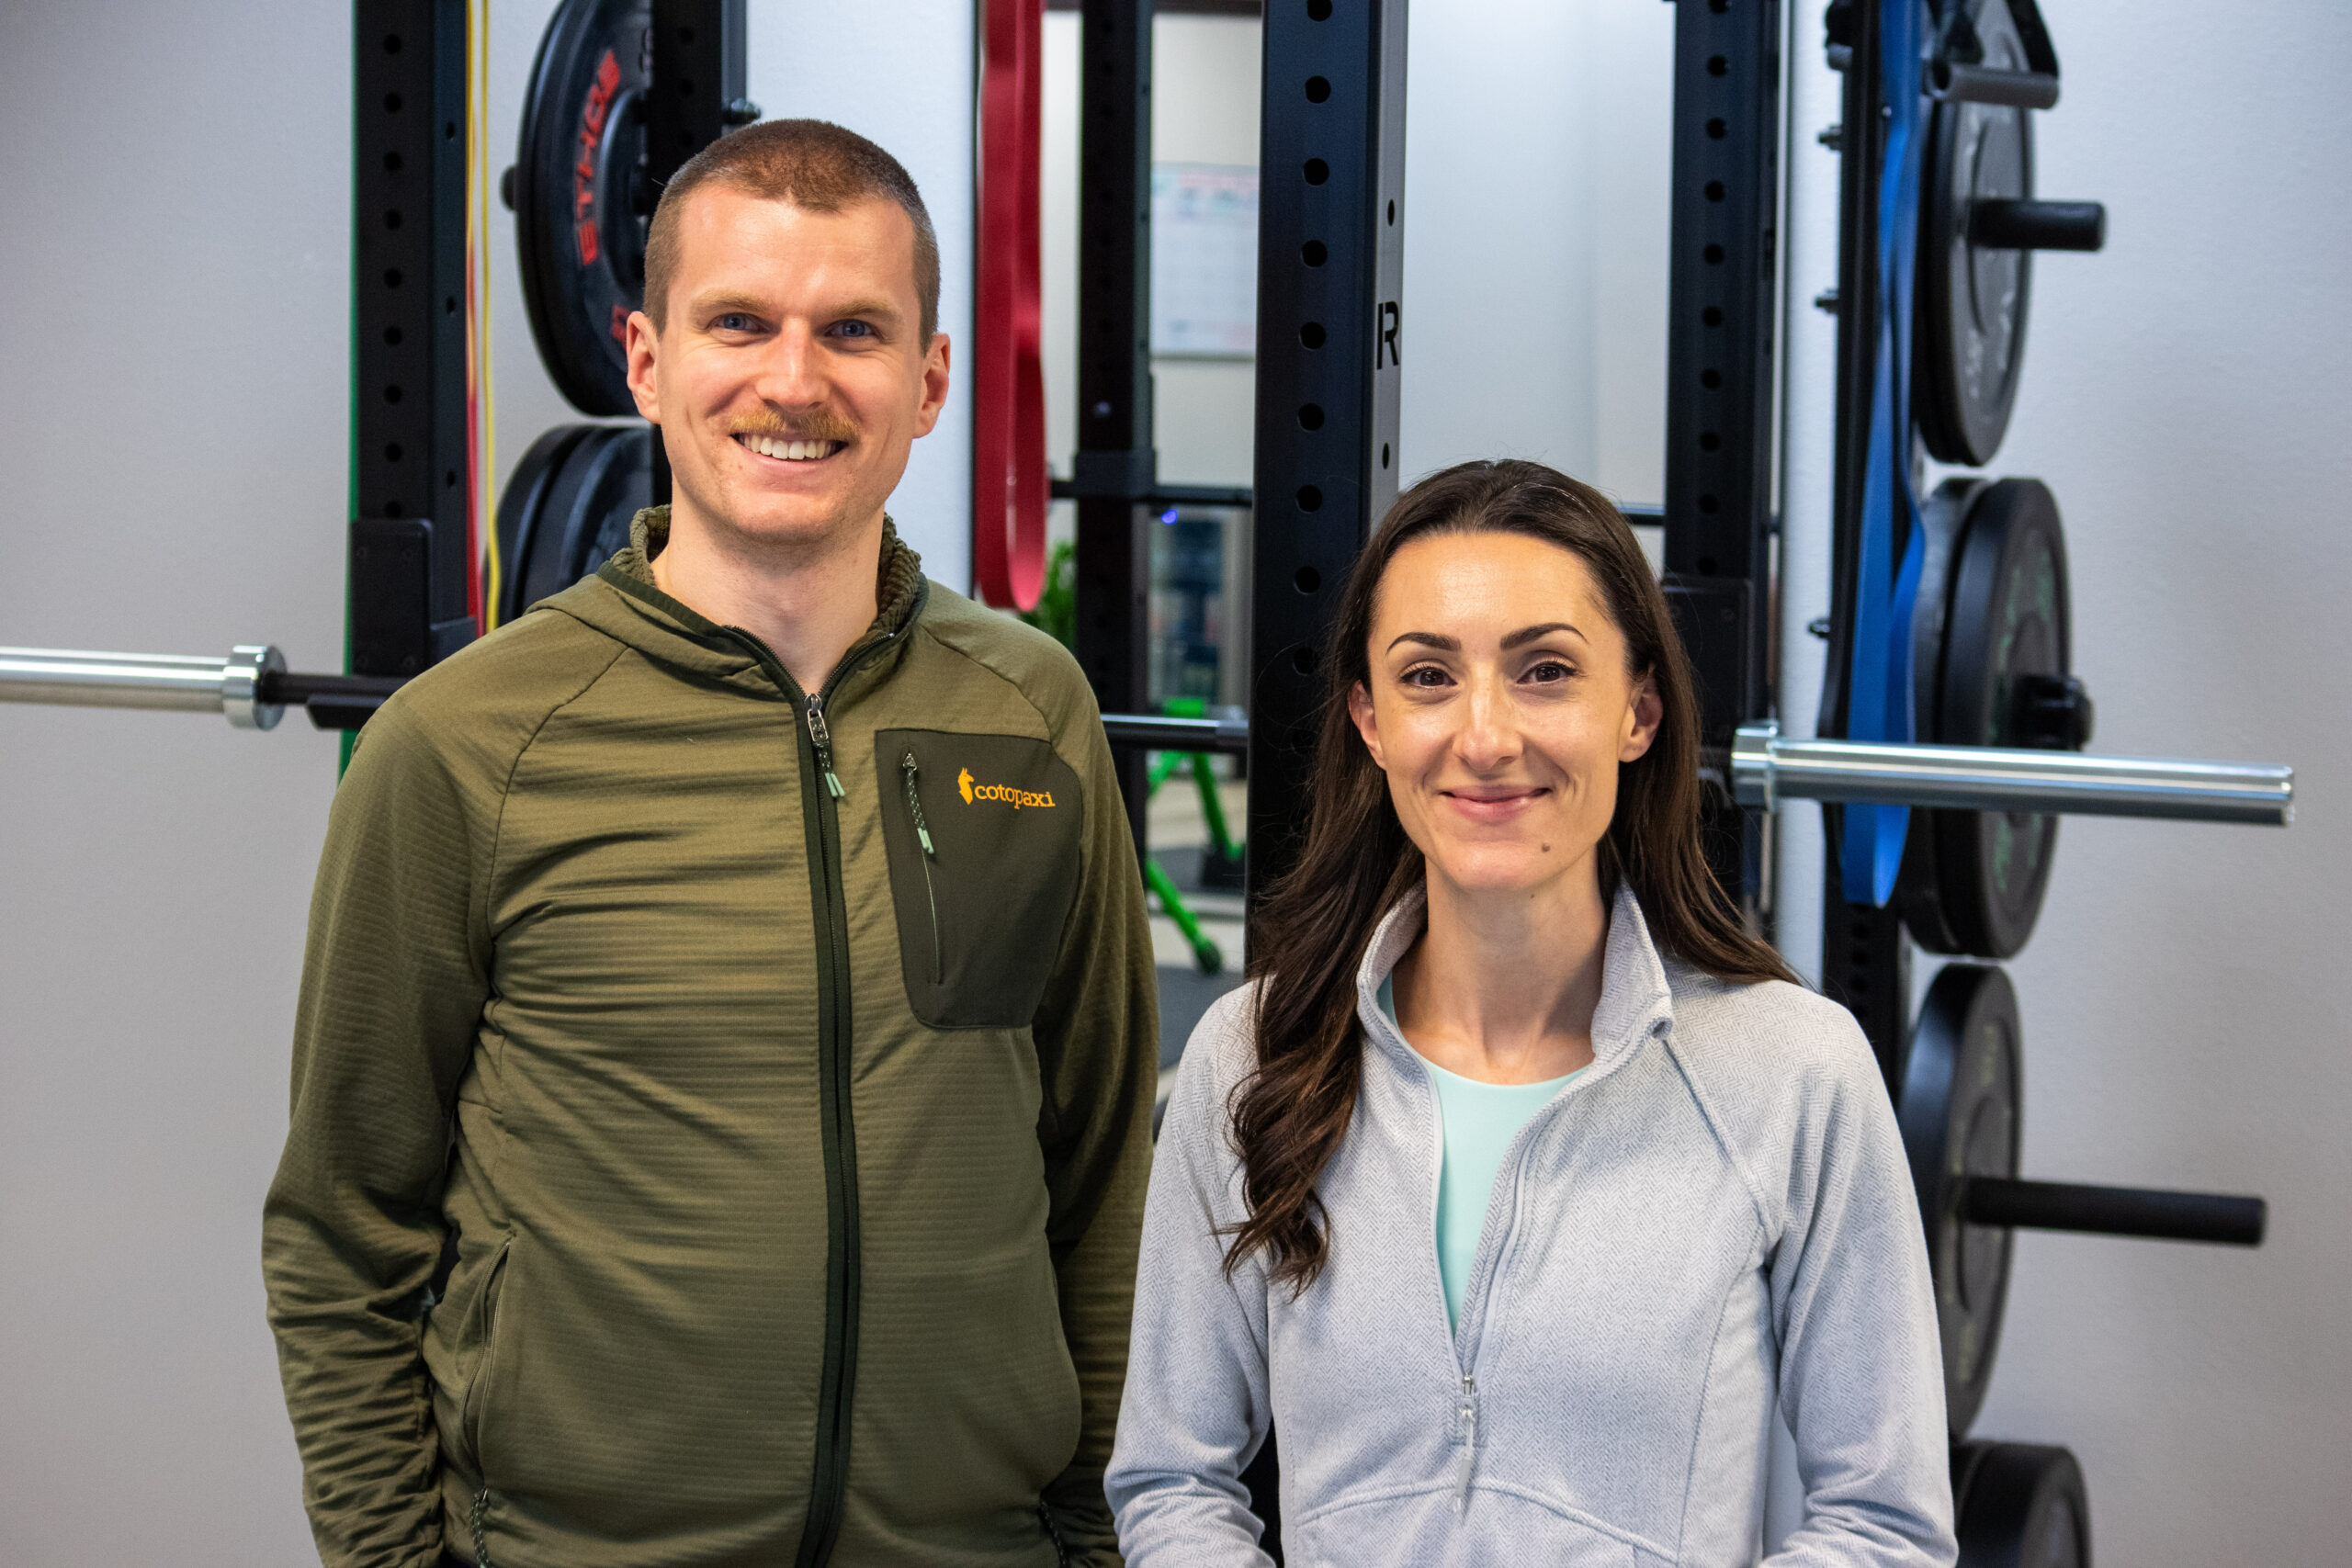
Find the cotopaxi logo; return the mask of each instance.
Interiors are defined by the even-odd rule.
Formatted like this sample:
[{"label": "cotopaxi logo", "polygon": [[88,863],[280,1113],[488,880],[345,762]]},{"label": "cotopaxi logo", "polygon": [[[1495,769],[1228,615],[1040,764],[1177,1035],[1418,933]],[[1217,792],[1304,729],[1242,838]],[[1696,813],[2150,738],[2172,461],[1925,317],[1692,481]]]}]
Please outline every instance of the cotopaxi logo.
[{"label": "cotopaxi logo", "polygon": [[965,803],[993,802],[1011,804],[1016,810],[1024,807],[1053,807],[1056,804],[1050,793],[1031,792],[1002,785],[976,784],[969,768],[960,769],[956,780],[958,791]]}]

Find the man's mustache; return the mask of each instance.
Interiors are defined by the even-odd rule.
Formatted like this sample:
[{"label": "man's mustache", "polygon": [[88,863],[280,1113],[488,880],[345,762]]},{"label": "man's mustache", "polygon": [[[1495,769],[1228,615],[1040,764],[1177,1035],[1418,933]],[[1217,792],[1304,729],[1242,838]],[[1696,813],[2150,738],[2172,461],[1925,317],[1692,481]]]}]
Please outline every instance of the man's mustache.
[{"label": "man's mustache", "polygon": [[791,419],[766,411],[738,415],[729,423],[729,436],[752,436],[776,440],[823,441],[848,444],[857,439],[857,427],[836,412],[820,408]]}]

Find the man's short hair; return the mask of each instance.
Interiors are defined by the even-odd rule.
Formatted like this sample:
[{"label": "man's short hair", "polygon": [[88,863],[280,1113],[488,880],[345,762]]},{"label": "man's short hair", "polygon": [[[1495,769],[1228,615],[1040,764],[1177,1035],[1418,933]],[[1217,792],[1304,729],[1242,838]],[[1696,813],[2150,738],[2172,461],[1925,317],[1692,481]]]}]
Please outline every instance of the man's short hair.
[{"label": "man's short hair", "polygon": [[809,211],[833,213],[865,198],[895,201],[912,221],[914,281],[921,308],[921,345],[926,348],[937,327],[941,266],[935,232],[916,185],[900,164],[876,143],[839,125],[806,118],[757,122],[707,145],[679,169],[666,184],[651,220],[645,254],[645,310],[658,330],[666,325],[666,297],[675,262],[684,207],[688,196],[704,184],[722,183],[763,198],[788,201]]}]

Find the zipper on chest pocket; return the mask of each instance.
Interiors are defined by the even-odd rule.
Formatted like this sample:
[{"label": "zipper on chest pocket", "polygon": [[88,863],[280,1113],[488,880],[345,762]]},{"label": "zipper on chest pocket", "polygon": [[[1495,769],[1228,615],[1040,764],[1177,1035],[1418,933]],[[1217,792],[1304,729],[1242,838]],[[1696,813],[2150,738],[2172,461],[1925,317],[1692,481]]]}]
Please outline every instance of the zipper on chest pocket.
[{"label": "zipper on chest pocket", "polygon": [[930,918],[932,943],[932,981],[934,986],[944,983],[944,958],[933,865],[936,852],[926,825],[918,786],[918,761],[910,750],[902,757],[901,767],[906,799],[918,840]]}]

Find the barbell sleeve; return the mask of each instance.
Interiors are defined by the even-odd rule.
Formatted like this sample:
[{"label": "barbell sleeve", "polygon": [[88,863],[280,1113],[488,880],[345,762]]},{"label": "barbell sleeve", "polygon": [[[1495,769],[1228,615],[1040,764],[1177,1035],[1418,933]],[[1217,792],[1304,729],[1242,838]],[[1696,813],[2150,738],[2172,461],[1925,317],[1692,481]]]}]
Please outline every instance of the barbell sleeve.
[{"label": "barbell sleeve", "polygon": [[2254,1247],[2262,1243],[2267,1223],[2267,1203],[2262,1198],[2161,1190],[2143,1190],[1990,1177],[1969,1177],[1960,1202],[1965,1221],[1979,1225],[2037,1229]]},{"label": "barbell sleeve", "polygon": [[1967,238],[1975,245],[1987,248],[2096,253],[2104,247],[2107,212],[2100,202],[1993,198],[1973,200],[1969,207]]},{"label": "barbell sleeve", "polygon": [[1733,793],[1741,805],[1773,809],[1781,799],[1795,798],[1983,811],[2098,815],[2286,826],[2293,818],[2293,769],[2279,765],[2091,756],[2066,751],[1784,739],[1770,722],[1739,728],[1731,752]]},{"label": "barbell sleeve", "polygon": [[284,659],[273,645],[240,645],[226,658],[112,653],[77,650],[0,648],[0,701],[155,710],[223,713],[234,727],[265,730],[274,728],[282,713],[281,705],[266,700],[263,687],[269,677],[285,670]]},{"label": "barbell sleeve", "polygon": [[2060,81],[2054,74],[1987,66],[1939,59],[1929,65],[1929,92],[1937,99],[2037,109],[2053,108],[2060,96]]}]

